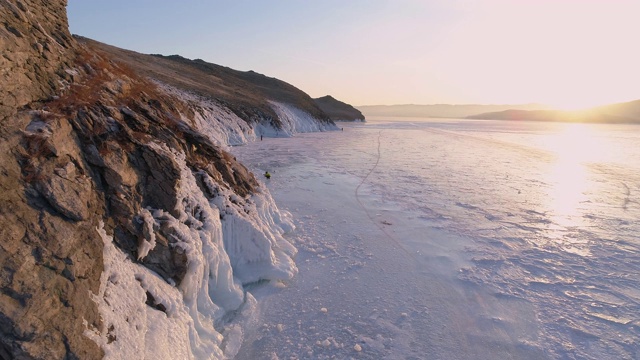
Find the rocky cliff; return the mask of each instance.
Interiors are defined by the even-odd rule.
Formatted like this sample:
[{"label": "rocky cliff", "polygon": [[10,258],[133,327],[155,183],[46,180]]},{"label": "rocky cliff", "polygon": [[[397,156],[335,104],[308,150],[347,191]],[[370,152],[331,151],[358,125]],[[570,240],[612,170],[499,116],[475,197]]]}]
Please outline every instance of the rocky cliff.
[{"label": "rocky cliff", "polygon": [[[228,144],[247,142],[262,133],[278,135],[336,128],[319,109],[309,111],[303,97],[284,84],[250,73],[246,77],[259,77],[258,83],[278,84],[288,96],[261,89],[253,102],[233,103],[234,97],[216,96],[214,85],[189,79],[189,86],[142,69],[87,40],[77,41],[68,32],[65,1],[0,0],[0,47],[2,51],[0,85],[0,239],[0,359],[34,359],[164,358],[219,358],[233,355],[238,348],[241,330],[234,322],[251,309],[254,301],[242,285],[262,280],[288,279],[297,272],[292,258],[296,250],[281,235],[293,228],[287,214],[278,210],[265,187],[224,149]],[[185,60],[155,57],[160,61],[178,63],[188,67],[210,67]]]},{"label": "rocky cliff", "polygon": [[365,117],[359,110],[348,104],[338,100],[327,94],[326,96],[314,99],[319,108],[329,116],[331,120],[338,121],[365,121]]}]

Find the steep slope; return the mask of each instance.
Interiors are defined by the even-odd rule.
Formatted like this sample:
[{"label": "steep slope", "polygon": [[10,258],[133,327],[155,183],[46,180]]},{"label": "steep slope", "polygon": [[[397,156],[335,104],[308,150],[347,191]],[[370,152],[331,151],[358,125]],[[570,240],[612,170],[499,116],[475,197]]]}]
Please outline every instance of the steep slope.
[{"label": "steep slope", "polygon": [[[103,352],[95,343],[82,335],[84,328],[82,320],[99,327],[100,319],[95,303],[87,300],[90,293],[98,291],[100,274],[102,270],[102,247],[95,235],[94,224],[88,221],[68,221],[50,206],[35,187],[45,189],[62,184],[62,177],[56,175],[59,180],[49,183],[43,179],[39,185],[29,183],[23,171],[30,153],[47,152],[51,158],[56,151],[60,156],[58,161],[70,161],[75,151],[70,149],[74,141],[68,122],[56,122],[56,137],[49,133],[47,143],[37,138],[30,139],[28,133],[39,133],[36,125],[27,130],[30,121],[41,113],[32,113],[29,109],[41,107],[39,102],[50,98],[73,79],[73,75],[64,71],[73,65],[75,44],[67,30],[65,2],[61,1],[48,4],[36,0],[14,1],[0,0],[0,17],[4,26],[0,27],[1,70],[0,83],[0,234],[0,329],[0,358],[63,358],[71,353],[77,358],[99,358]],[[104,212],[94,197],[86,197],[81,211],[68,210],[78,216],[90,212],[100,214]],[[79,177],[77,188],[81,191],[86,183],[83,177]],[[54,148],[49,147],[54,143],[59,144]],[[58,203],[67,203],[61,198]]]},{"label": "steep slope", "polygon": [[364,121],[365,119],[364,115],[358,110],[352,106],[336,99],[329,95],[314,99],[315,102],[321,110],[322,110],[329,116],[331,120],[336,121]]},{"label": "steep slope", "polygon": [[278,129],[285,126],[286,120],[281,118],[273,108],[271,102],[286,104],[309,114],[318,121],[319,125],[333,128],[333,123],[329,118],[314,102],[307,94],[287,83],[252,71],[244,72],[213,64],[198,59],[192,60],[176,55],[169,56],[155,55],[148,55],[118,48],[85,38],[78,37],[79,41],[96,50],[106,53],[112,58],[125,64],[140,74],[157,80],[163,83],[215,101],[220,106],[227,108],[237,116],[253,124],[267,123]]},{"label": "steep slope", "polygon": [[[0,150],[0,264],[0,358],[39,359],[158,358],[218,358],[233,356],[243,332],[236,322],[255,302],[242,285],[262,280],[288,279],[298,271],[292,259],[296,251],[281,235],[293,228],[287,214],[278,210],[265,187],[223,148],[229,143],[252,140],[260,129],[292,133],[301,128],[320,130],[333,126],[330,121],[320,121],[282,96],[267,97],[261,92],[254,96],[261,102],[224,105],[220,97],[171,84],[155,82],[143,77],[142,65],[132,68],[113,59],[111,54],[76,41],[68,32],[65,1],[0,0],[0,44],[3,70],[0,80]],[[279,124],[263,124],[268,115]],[[216,88],[207,82],[202,89]]]},{"label": "steep slope", "polygon": [[71,60],[71,55],[67,50],[71,47],[73,42],[68,32],[68,26],[66,17],[65,2],[58,2],[49,4],[48,8],[44,8],[42,2],[36,2],[39,6],[31,8],[31,1],[16,1],[0,0],[0,13],[4,26],[0,27],[0,48],[2,52],[0,59],[0,80],[2,84],[0,88],[0,120],[15,113],[17,109],[39,99],[46,99],[57,91],[60,81],[64,81],[70,78],[69,74],[64,74],[64,65],[68,65]]}]

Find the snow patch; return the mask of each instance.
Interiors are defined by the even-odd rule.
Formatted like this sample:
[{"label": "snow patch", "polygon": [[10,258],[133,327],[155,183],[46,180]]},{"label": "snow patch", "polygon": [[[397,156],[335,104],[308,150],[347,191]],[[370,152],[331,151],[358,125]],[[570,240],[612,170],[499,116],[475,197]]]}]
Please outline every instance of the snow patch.
[{"label": "snow patch", "polygon": [[[192,312],[184,301],[182,293],[176,288],[168,284],[156,274],[143,266],[133,263],[131,259],[114,245],[112,237],[107,234],[101,221],[97,230],[104,243],[104,250],[103,254],[104,268],[100,281],[100,290],[93,297],[96,302],[103,321],[102,329],[86,330],[85,334],[99,345],[105,351],[105,359],[153,358],[158,359],[193,359],[197,358],[210,359],[222,358],[223,353],[219,346],[222,337],[213,327],[213,322],[205,323],[197,327],[192,316]],[[148,292],[155,300],[156,304],[161,304],[167,310],[161,311],[147,305]]]}]

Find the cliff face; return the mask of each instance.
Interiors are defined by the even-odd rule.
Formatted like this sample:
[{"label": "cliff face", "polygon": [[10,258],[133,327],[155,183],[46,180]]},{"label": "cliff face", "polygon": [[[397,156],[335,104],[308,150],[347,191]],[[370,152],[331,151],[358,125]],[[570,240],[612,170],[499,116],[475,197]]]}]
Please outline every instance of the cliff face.
[{"label": "cliff face", "polygon": [[[83,336],[83,324],[68,320],[83,317],[89,324],[100,325],[96,304],[86,300],[90,291],[98,291],[102,256],[101,245],[94,235],[94,224],[86,219],[89,213],[104,213],[92,191],[86,168],[75,144],[77,140],[67,119],[58,118],[45,125],[41,118],[47,118],[48,114],[30,110],[41,106],[39,102],[49,99],[74,77],[64,71],[73,63],[75,45],[67,29],[65,2],[27,1],[11,1],[1,0],[0,13],[4,26],[0,27],[1,68],[0,87],[0,149],[3,153],[0,157],[0,264],[0,358],[64,358],[68,353],[80,358],[98,358],[103,353],[94,342]],[[42,178],[27,178],[25,169],[36,166],[43,159]],[[69,204],[70,191],[78,191],[87,195],[78,206]]]},{"label": "cliff face", "polygon": [[[292,259],[296,251],[281,235],[292,228],[286,213],[280,212],[258,180],[223,149],[230,143],[252,140],[260,131],[290,134],[297,131],[336,128],[328,119],[320,119],[282,97],[270,98],[260,91],[261,106],[246,102],[235,110],[207,92],[195,93],[193,87],[213,87],[209,84],[184,87],[141,76],[141,71],[114,60],[112,54],[76,40],[68,34],[65,3],[31,0],[0,0],[2,67],[0,82],[0,239],[0,358],[72,359],[125,358],[132,356],[163,358],[220,358],[237,352],[237,328],[229,325],[235,315],[250,311],[254,301],[242,285],[264,279],[288,279],[297,272]],[[267,108],[271,118],[262,118]]]},{"label": "cliff face", "polygon": [[0,81],[2,85],[0,89],[0,119],[4,118],[15,113],[16,109],[35,101],[48,98],[55,93],[60,86],[60,82],[70,78],[69,74],[64,74],[64,65],[70,64],[73,42],[69,33],[66,15],[66,1],[51,2],[32,0],[18,1],[0,0],[0,15],[3,21],[3,25],[0,29],[0,49],[2,53],[0,60]]},{"label": "cliff face", "polygon": [[358,110],[352,106],[336,99],[329,95],[323,97],[314,99],[319,108],[329,116],[331,120],[338,121],[365,121],[364,115]]}]

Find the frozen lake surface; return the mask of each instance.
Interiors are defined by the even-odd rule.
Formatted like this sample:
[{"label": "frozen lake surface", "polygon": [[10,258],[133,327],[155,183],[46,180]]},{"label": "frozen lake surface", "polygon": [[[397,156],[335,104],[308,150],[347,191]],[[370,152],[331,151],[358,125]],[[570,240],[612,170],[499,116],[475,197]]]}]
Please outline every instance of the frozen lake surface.
[{"label": "frozen lake surface", "polygon": [[640,127],[631,125],[552,124],[525,122],[430,120],[398,121],[375,120],[365,124],[342,124],[344,132],[303,134],[290,139],[267,139],[231,150],[258,175],[267,170],[273,175],[266,183],[280,208],[292,212],[298,229],[288,237],[298,248],[298,276],[287,284],[258,284],[251,290],[258,300],[258,312],[237,359],[607,359],[640,359],[640,195]]}]

